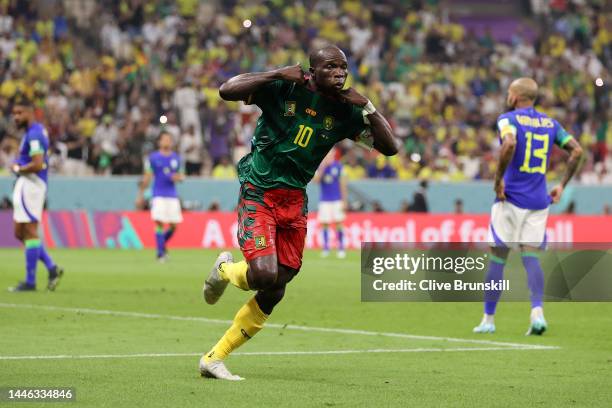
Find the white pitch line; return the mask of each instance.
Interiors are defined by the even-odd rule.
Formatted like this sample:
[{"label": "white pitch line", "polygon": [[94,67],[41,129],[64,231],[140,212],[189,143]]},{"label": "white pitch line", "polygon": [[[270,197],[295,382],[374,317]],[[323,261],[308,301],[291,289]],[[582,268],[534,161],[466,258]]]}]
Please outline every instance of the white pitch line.
[{"label": "white pitch line", "polygon": [[[278,329],[297,330],[311,332],[322,332],[385,337],[389,337],[409,339],[454,342],[518,348],[541,349],[560,349],[556,346],[534,345],[530,344],[494,341],[489,340],[431,336],[409,334],[405,333],[381,332],[353,329],[331,328],[297,325],[268,323],[265,327]],[[130,317],[150,319],[160,319],[180,321],[192,321],[216,324],[228,325],[234,323],[229,320],[213,319],[201,317],[179,316],[133,312],[83,308],[76,308],[31,304],[0,303],[0,307],[9,308],[22,308],[90,314]]]},{"label": "white pitch line", "polygon": [[[374,349],[352,350],[333,350],[311,351],[272,351],[250,352],[236,352],[231,354],[234,356],[290,356],[313,355],[339,355],[352,354],[375,353],[412,353],[435,352],[455,352],[478,351],[499,351],[522,350],[535,350],[534,348],[516,347],[462,347],[458,348],[425,348],[403,349]],[[128,354],[110,354],[88,355],[57,355],[11,356],[0,356],[0,361],[5,360],[60,360],[83,359],[105,359],[138,358],[182,357],[188,357],[203,356],[202,352],[198,353],[150,353]]]}]

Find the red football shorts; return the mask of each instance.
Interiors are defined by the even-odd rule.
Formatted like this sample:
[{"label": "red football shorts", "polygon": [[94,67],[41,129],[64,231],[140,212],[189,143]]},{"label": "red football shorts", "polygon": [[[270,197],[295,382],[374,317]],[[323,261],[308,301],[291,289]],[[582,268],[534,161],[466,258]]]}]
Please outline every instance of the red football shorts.
[{"label": "red football shorts", "polygon": [[241,250],[247,261],[266,255],[276,254],[279,264],[297,270],[301,267],[307,228],[307,199],[305,191],[297,189],[276,188],[272,189],[264,189],[245,182],[241,187],[238,208],[238,229],[237,236]]}]

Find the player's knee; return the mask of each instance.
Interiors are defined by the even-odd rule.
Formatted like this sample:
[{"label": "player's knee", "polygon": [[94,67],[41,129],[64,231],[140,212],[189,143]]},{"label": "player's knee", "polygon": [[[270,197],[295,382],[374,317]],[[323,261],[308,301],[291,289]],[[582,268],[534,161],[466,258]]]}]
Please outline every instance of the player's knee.
[{"label": "player's knee", "polygon": [[17,240],[22,241],[23,239],[23,235],[22,230],[19,226],[15,226],[14,231],[14,235]]},{"label": "player's knee", "polygon": [[250,285],[255,288],[261,290],[265,290],[272,287],[276,283],[277,275],[276,271],[267,271],[260,270],[256,271],[253,271],[250,281]]},{"label": "player's knee", "polygon": [[508,258],[509,252],[510,251],[509,248],[499,247],[492,247],[491,250],[493,254],[494,255],[499,258],[506,260]]},{"label": "player's knee", "polygon": [[249,264],[249,271],[247,276],[249,285],[252,289],[263,290],[268,289],[275,285],[278,277],[278,266],[276,256],[264,256],[252,260]]}]

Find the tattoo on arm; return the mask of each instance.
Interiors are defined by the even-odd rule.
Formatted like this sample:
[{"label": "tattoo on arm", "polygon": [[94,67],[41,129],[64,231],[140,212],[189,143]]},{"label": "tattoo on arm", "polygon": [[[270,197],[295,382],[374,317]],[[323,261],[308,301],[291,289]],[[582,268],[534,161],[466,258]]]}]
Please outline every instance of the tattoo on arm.
[{"label": "tattoo on arm", "polygon": [[582,148],[575,139],[571,139],[563,148],[569,152],[570,156],[567,162],[567,166],[566,171],[562,179],[561,183],[564,188],[571,179],[576,172],[582,160],[583,154]]},{"label": "tattoo on arm", "polygon": [[500,183],[510,162],[513,158],[516,146],[516,138],[514,134],[509,133],[504,135],[503,141],[499,156],[499,161],[495,177],[495,182],[496,184]]}]

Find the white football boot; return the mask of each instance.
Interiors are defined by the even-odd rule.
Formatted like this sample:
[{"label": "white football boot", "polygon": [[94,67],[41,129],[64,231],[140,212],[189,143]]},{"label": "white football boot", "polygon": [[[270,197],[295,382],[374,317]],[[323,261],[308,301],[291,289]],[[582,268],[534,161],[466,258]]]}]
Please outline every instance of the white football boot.
[{"label": "white football boot", "polygon": [[205,355],[200,360],[199,365],[199,369],[200,373],[203,377],[219,379],[231,381],[238,381],[245,379],[239,376],[231,374],[224,364],[222,360],[213,360],[209,362],[205,362]]},{"label": "white football boot", "polygon": [[209,275],[205,282],[203,289],[203,295],[207,304],[215,304],[223,294],[229,282],[225,280],[221,277],[219,267],[224,263],[233,263],[233,255],[229,252],[226,251],[219,254]]}]

